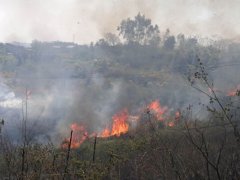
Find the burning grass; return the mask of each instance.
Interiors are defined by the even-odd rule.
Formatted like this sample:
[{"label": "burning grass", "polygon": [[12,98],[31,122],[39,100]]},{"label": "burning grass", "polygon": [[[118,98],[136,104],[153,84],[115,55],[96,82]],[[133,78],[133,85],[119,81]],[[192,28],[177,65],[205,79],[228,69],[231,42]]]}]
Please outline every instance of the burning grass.
[{"label": "burning grass", "polygon": [[[116,134],[112,136],[104,137],[98,137],[96,143],[96,147],[94,147],[94,142],[96,134],[92,136],[85,132],[87,128],[74,122],[71,126],[71,130],[73,130],[72,145],[70,150],[63,148],[58,149],[53,146],[33,145],[27,147],[27,161],[29,168],[25,173],[25,178],[30,179],[59,178],[63,177],[63,169],[66,169],[65,177],[73,179],[116,179],[114,178],[124,179],[128,177],[143,179],[160,179],[164,178],[169,179],[175,179],[177,171],[181,179],[199,177],[203,178],[207,176],[206,165],[207,161],[213,162],[213,166],[219,169],[227,169],[219,173],[222,178],[232,176],[231,171],[235,169],[230,164],[239,165],[239,159],[232,154],[239,154],[239,149],[237,148],[231,128],[223,125],[217,126],[212,123],[201,121],[182,121],[182,114],[178,111],[173,119],[177,118],[178,120],[169,121],[168,125],[163,128],[156,127],[153,132],[148,123],[144,124],[145,129],[140,126],[136,127],[135,132],[131,134],[129,125],[129,130],[119,136]],[[14,165],[15,170],[7,169],[3,169],[7,172],[12,173],[11,177],[20,177],[21,158],[17,156],[16,152],[21,153],[21,147],[11,147],[16,149],[13,151],[7,151],[6,147],[3,154],[0,158],[7,158],[12,163],[9,167]],[[112,120],[126,120],[130,115],[125,110],[119,112],[114,115]],[[210,168],[211,178],[216,180],[217,176],[215,168]],[[163,123],[152,116],[151,120],[153,120],[157,123]],[[209,155],[209,159],[202,155],[206,150]],[[68,163],[66,167],[66,154],[70,154]],[[95,151],[95,161],[91,160]],[[173,128],[169,123],[175,123]],[[221,158],[217,161],[219,154]],[[6,168],[9,166],[1,165]]]},{"label": "burning grass", "polygon": [[113,136],[118,136],[118,137],[122,134],[124,134],[128,132],[129,126],[127,122],[128,118],[128,110],[126,109],[123,110],[115,114],[112,118],[112,127],[111,129],[107,128],[103,130],[100,134],[100,137],[104,137],[102,138]]},{"label": "burning grass", "polygon": [[[100,138],[119,137],[122,135],[129,133],[132,129],[133,132],[138,126],[144,126],[147,124],[155,124],[154,126],[160,122],[165,126],[170,128],[175,126],[177,119],[178,121],[180,117],[180,113],[178,110],[175,114],[175,120],[170,120],[174,118],[167,116],[168,110],[167,106],[162,106],[158,100],[155,100],[151,102],[146,107],[142,109],[138,115],[130,115],[128,109],[125,108],[112,116],[112,121],[110,125],[106,125],[108,126],[100,132],[99,133],[95,132],[93,132],[89,133],[86,129],[88,129],[83,125],[81,125],[75,122],[70,125],[70,129],[73,131],[73,135],[71,144],[71,148],[76,149],[74,148],[79,148],[82,143],[86,140],[88,139],[96,136]],[[70,140],[70,138],[66,138],[63,142],[62,144],[62,148],[67,148]],[[149,121],[148,117],[146,118],[141,118],[143,117],[145,113],[154,117],[155,122]],[[135,124],[135,127],[133,127],[133,124]]]}]

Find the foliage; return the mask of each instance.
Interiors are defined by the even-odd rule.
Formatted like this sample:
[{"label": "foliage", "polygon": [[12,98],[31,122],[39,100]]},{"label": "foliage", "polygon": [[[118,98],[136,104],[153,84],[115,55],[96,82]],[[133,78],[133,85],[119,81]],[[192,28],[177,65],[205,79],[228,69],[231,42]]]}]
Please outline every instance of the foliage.
[{"label": "foliage", "polygon": [[[224,44],[220,47],[216,45],[203,45],[194,37],[185,37],[182,33],[176,37],[170,34],[170,30],[167,30],[160,46],[160,32],[157,25],[152,25],[152,21],[139,13],[135,18],[123,20],[118,28],[120,34],[127,43],[121,44],[118,36],[108,33],[95,44],[87,45],[78,45],[73,43],[57,42],[45,42],[33,41],[30,47],[8,44],[0,44],[0,67],[3,74],[10,74],[12,78],[32,77],[53,79],[53,81],[58,78],[83,79],[87,85],[92,75],[98,74],[106,79],[108,87],[117,79],[123,82],[128,93],[127,98],[129,104],[140,103],[147,98],[155,98],[163,89],[163,85],[167,86],[165,96],[161,98],[166,101],[175,97],[170,90],[179,88],[181,96],[192,98],[188,93],[189,86],[183,88],[170,83],[171,79],[181,84],[180,77],[184,76],[190,69],[189,84],[209,98],[209,104],[203,105],[209,112],[202,121],[192,116],[192,110],[190,105],[173,128],[165,126],[161,123],[153,123],[153,128],[144,122],[131,132],[120,137],[97,138],[96,159],[92,161],[93,151],[93,139],[90,138],[81,145],[79,149],[71,149],[68,167],[66,164],[67,150],[55,146],[50,143],[41,144],[36,142],[32,133],[28,138],[33,140],[24,147],[21,143],[12,143],[5,135],[0,144],[0,177],[11,179],[60,179],[64,178],[69,179],[240,179],[239,122],[239,89],[234,97],[227,97],[216,92],[214,88],[214,84],[210,77],[209,71],[218,68],[225,59],[238,60],[240,44]],[[157,92],[152,89],[153,85],[157,85]],[[23,148],[26,153],[23,161]]]},{"label": "foliage", "polygon": [[150,19],[145,18],[145,16],[139,13],[133,20],[129,18],[127,20],[123,20],[118,28],[119,34],[123,36],[123,37],[127,42],[128,43],[138,43],[142,45],[158,45],[160,41],[159,33],[160,33],[159,29],[157,25],[153,26]]},{"label": "foliage", "polygon": [[[210,179],[237,179],[240,177],[239,164],[240,151],[236,143],[233,139],[233,131],[228,127],[221,124],[218,126],[200,121],[186,120],[189,113],[188,109],[181,118],[179,125],[173,128],[156,128],[152,131],[150,125],[147,129],[137,128],[137,133],[122,136],[118,138],[114,137],[107,139],[98,138],[96,149],[96,160],[92,162],[93,144],[94,139],[89,139],[78,149],[71,149],[69,163],[66,176],[63,174],[66,161],[67,150],[55,148],[50,144],[45,145],[37,144],[29,145],[26,150],[27,154],[26,162],[27,168],[24,172],[24,179],[53,178],[58,179],[62,177],[74,179],[78,178],[83,179],[163,179],[204,179],[207,177]],[[0,158],[1,166],[1,177],[21,178],[21,147],[17,146],[12,146],[8,151],[5,147]]]}]

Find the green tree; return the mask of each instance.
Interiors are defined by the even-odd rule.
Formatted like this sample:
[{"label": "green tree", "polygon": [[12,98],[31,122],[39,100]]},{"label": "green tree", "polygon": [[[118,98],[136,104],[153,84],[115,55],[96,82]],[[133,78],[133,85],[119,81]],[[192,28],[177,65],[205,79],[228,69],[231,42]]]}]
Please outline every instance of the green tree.
[{"label": "green tree", "polygon": [[122,21],[120,25],[117,29],[118,30],[120,35],[125,39],[127,43],[137,43],[143,45],[158,45],[160,41],[160,35],[159,37],[160,32],[158,26],[156,25],[152,25],[151,20],[146,18],[144,15],[142,15],[139,13],[133,20],[129,18],[125,20]]},{"label": "green tree", "polygon": [[175,45],[176,41],[174,36],[169,36],[164,42],[164,48],[169,50],[173,50]]},{"label": "green tree", "polygon": [[165,33],[163,38],[164,44],[163,44],[165,49],[172,50],[174,49],[176,43],[175,36],[170,35],[170,31],[168,28]]},{"label": "green tree", "polygon": [[120,40],[119,37],[112,33],[106,33],[104,36],[105,41],[106,41],[109,46],[115,46],[119,44],[120,44]]}]

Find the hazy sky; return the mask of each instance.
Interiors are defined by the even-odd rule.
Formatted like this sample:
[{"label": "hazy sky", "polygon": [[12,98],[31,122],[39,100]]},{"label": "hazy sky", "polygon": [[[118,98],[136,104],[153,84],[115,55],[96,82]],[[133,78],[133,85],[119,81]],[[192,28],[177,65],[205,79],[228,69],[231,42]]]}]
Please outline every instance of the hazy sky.
[{"label": "hazy sky", "polygon": [[212,36],[217,35],[226,38],[235,38],[240,39],[240,27],[239,23],[240,17],[240,0],[0,0],[0,41],[5,42],[13,41],[30,42],[34,39],[45,41],[59,40],[64,41],[74,41],[78,43],[88,43],[102,37],[105,32],[116,32],[116,28],[122,19],[129,17],[134,17],[139,11],[152,19],[152,21],[160,26],[160,30],[164,32],[166,28],[170,28],[171,32],[176,33],[184,33],[190,35]]}]

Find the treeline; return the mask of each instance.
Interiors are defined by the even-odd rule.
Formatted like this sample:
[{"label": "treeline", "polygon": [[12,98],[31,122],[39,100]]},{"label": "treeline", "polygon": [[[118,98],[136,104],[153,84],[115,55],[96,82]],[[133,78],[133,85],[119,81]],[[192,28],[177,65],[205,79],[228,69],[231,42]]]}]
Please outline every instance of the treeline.
[{"label": "treeline", "polygon": [[[25,135],[20,142],[14,143],[7,135],[5,125],[1,126],[5,133],[0,140],[0,177],[6,179],[240,179],[240,157],[239,144],[240,140],[239,119],[239,89],[234,89],[234,95],[228,96],[216,89],[208,71],[216,69],[222,66],[238,66],[240,47],[238,43],[223,41],[209,42],[205,43],[198,38],[187,38],[183,35],[173,36],[168,29],[165,33],[161,33],[157,25],[152,25],[151,21],[143,15],[139,14],[133,19],[123,20],[118,28],[119,36],[109,33],[102,39],[89,45],[78,45],[73,43],[55,42],[44,42],[34,41],[31,45],[7,44],[0,44],[0,67],[4,77],[29,78],[80,78],[87,79],[94,74],[100,74],[107,79],[107,85],[111,87],[113,81],[117,78],[127,79],[130,88],[126,90],[126,101],[140,104],[145,98],[154,97],[152,91],[155,84],[171,77],[176,84],[169,85],[162,94],[161,102],[167,99],[176,98],[170,104],[174,104],[176,100],[185,102],[186,98],[193,100],[189,91],[191,85],[197,92],[199,97],[206,96],[209,103],[200,105],[196,108],[203,108],[209,112],[201,116],[201,120],[194,116],[195,107],[190,104],[186,107],[178,106],[180,115],[174,127],[164,127],[160,125],[161,122],[154,123],[150,111],[144,112],[143,123],[136,127],[134,131],[119,137],[111,137],[107,139],[97,138],[89,138],[78,149],[62,148],[55,146],[51,139],[42,143],[38,139],[34,139],[34,133]],[[222,85],[227,78],[237,82],[238,78],[231,71],[227,76],[222,70],[218,75]],[[188,74],[188,85],[181,89],[181,81],[176,77]],[[155,87],[158,97],[163,88]],[[29,85],[38,84],[39,81],[28,81]],[[61,86],[58,98],[62,95]],[[79,103],[86,103],[88,99]],[[54,110],[54,114],[61,113]],[[44,89],[52,85],[54,81]],[[69,141],[68,147],[72,147]],[[177,88],[180,92],[176,93]],[[87,85],[88,81],[83,85]]]},{"label": "treeline", "polygon": [[119,71],[125,68],[129,68],[145,70],[156,70],[167,69],[176,73],[184,74],[195,62],[197,54],[206,65],[212,68],[218,67],[227,57],[229,62],[236,62],[239,55],[240,44],[222,40],[214,41],[210,39],[203,39],[195,37],[187,37],[182,34],[176,36],[172,35],[168,28],[165,32],[161,32],[158,26],[152,24],[151,20],[140,14],[133,19],[129,19],[123,20],[117,28],[118,34],[106,33],[103,38],[94,43],[93,42],[88,45],[79,45],[74,43],[58,42],[46,42],[34,41],[30,44],[23,44],[19,43],[5,44],[0,44],[0,70],[8,72],[13,72],[23,77],[27,72],[30,74],[40,70],[44,72],[45,76],[60,76],[66,71],[54,71],[54,73],[49,73],[49,68],[54,68],[55,70],[59,68],[65,68],[68,75],[75,77],[83,76],[87,74],[85,66],[94,68],[94,71],[108,75],[112,73],[116,67]]}]

